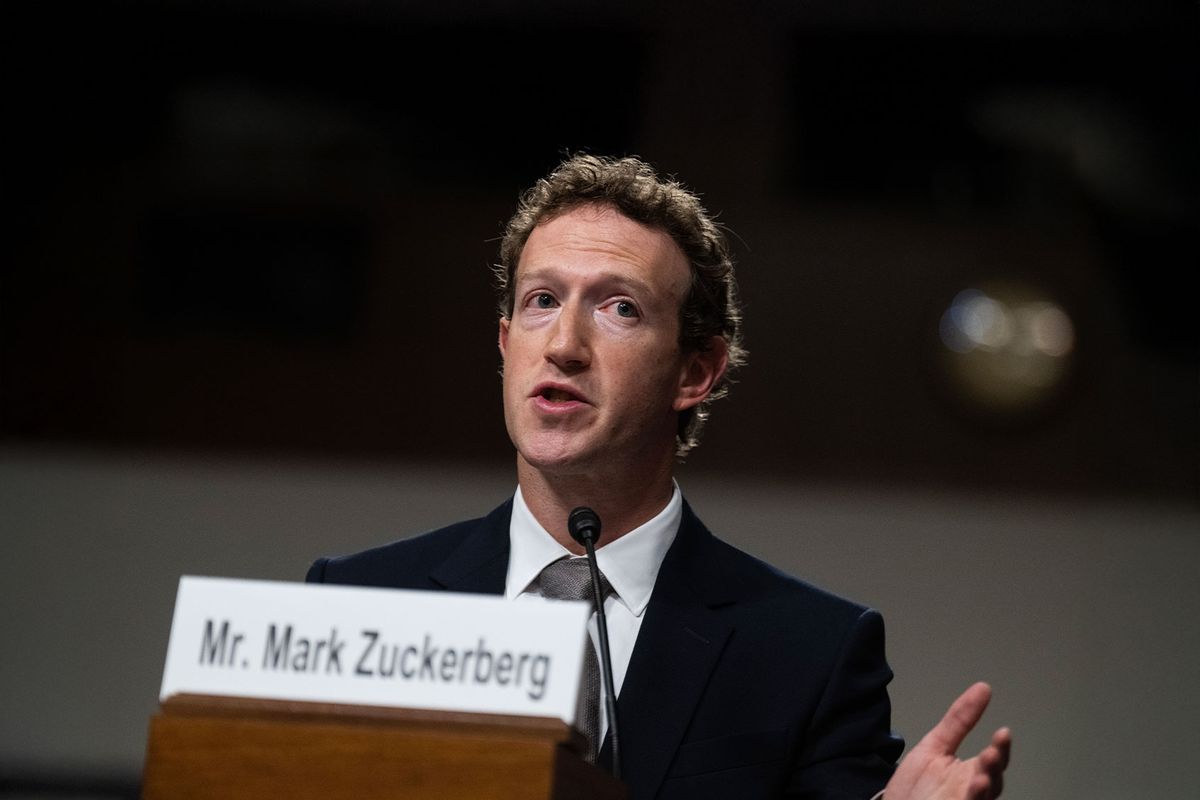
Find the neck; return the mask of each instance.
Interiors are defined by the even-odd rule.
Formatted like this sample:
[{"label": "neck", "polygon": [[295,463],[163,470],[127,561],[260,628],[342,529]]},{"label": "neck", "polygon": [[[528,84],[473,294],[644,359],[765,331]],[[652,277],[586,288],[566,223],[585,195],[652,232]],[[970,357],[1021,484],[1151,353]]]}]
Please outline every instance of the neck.
[{"label": "neck", "polygon": [[548,473],[531,465],[518,455],[518,479],[524,499],[534,517],[557,541],[573,553],[582,554],[586,549],[571,538],[567,529],[567,517],[573,509],[580,506],[588,506],[596,512],[602,521],[601,537],[596,547],[602,547],[635,529],[654,517],[669,503],[673,490],[672,478],[669,464],[648,479],[643,470],[631,470],[627,473],[633,479],[626,479],[624,474],[614,480],[610,471],[601,478],[583,473],[566,474]]}]

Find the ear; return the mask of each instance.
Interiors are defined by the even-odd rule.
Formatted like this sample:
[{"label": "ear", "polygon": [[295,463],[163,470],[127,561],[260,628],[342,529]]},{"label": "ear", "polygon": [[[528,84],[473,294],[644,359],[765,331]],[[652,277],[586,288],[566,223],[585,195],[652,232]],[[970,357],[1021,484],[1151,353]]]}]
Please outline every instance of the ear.
[{"label": "ear", "polygon": [[507,341],[510,323],[508,318],[501,317],[499,320],[498,345],[502,359],[506,359],[506,355]]},{"label": "ear", "polygon": [[680,375],[680,380],[673,407],[677,412],[693,408],[702,402],[719,382],[728,365],[728,345],[724,337],[714,336],[710,338],[708,350],[689,351],[685,356]]}]

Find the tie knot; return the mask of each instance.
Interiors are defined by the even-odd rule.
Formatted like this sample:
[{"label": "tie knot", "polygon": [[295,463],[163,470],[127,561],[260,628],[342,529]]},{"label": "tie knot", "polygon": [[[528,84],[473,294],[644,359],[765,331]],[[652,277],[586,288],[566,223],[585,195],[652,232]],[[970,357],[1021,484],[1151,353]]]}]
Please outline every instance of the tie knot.
[{"label": "tie knot", "polygon": [[[539,575],[539,585],[542,596],[553,599],[583,601],[592,604],[594,598],[591,580],[590,566],[587,558],[563,558],[545,567]],[[601,596],[605,598],[613,589],[607,579],[601,573]]]}]

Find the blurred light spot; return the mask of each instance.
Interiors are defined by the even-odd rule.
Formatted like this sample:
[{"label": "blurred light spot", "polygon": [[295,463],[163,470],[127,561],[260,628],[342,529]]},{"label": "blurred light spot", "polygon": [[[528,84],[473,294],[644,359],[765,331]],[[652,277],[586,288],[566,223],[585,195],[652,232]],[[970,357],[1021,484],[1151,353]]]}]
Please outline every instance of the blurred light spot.
[{"label": "blurred light spot", "polygon": [[1002,349],[1011,342],[1013,335],[1013,318],[1006,306],[978,290],[970,289],[960,292],[945,313],[941,328],[943,340],[955,352],[968,352],[977,347],[995,350]]},{"label": "blurred light spot", "polygon": [[1053,357],[1064,357],[1074,348],[1074,328],[1069,318],[1063,310],[1051,303],[1031,304],[1031,316],[1029,327],[1034,346],[1045,355]]},{"label": "blurred light spot", "polygon": [[948,368],[953,381],[972,402],[994,411],[1017,411],[1037,404],[1046,399],[1064,378],[1075,342],[1074,327],[1066,312],[1037,291],[1006,284],[987,289],[969,288],[958,293],[942,315],[939,325],[940,338],[947,349]]}]

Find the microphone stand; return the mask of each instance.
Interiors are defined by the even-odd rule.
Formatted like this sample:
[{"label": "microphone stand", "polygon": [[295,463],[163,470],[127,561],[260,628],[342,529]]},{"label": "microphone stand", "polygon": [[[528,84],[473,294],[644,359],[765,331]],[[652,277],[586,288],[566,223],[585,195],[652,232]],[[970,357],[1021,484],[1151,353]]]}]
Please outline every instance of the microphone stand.
[{"label": "microphone stand", "polygon": [[568,530],[573,539],[584,546],[589,560],[596,609],[601,670],[606,699],[605,705],[612,748],[612,775],[620,780],[620,756],[616,696],[609,647],[609,640],[599,571],[596,560],[595,543],[600,537],[601,524],[598,516],[591,508],[579,507],[571,512],[568,518]]}]

